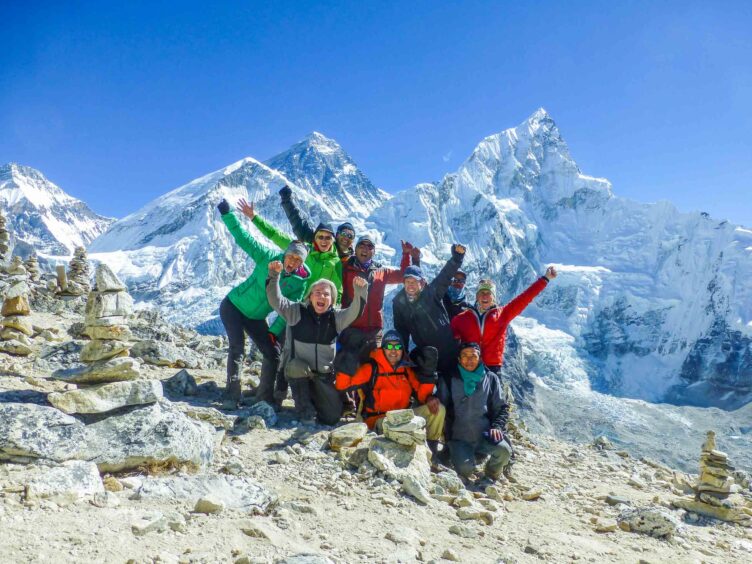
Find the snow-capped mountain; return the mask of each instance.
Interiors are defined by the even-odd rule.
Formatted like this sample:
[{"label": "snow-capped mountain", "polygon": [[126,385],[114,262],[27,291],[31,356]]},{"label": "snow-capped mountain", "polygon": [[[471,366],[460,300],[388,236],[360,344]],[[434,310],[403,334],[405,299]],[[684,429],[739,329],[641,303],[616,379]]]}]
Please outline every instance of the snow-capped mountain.
[{"label": "snow-capped mountain", "polygon": [[66,193],[36,169],[14,163],[10,163],[0,167],[0,207],[8,220],[7,227],[12,237],[12,244],[16,246],[15,253],[25,255],[32,246],[39,253],[50,255],[71,255],[76,246],[87,245],[104,231],[115,219],[99,216],[89,209],[86,204]]},{"label": "snow-capped mountain", "polygon": [[[280,206],[278,192],[285,184],[291,186],[296,203],[316,221],[330,221],[334,223],[350,220],[360,229],[364,228],[364,218],[375,205],[389,196],[376,189],[338,144],[315,132],[287,151],[266,162],[275,165],[276,170],[252,158],[247,158],[195,180],[158,198],[138,211],[118,221],[89,247],[92,259],[105,261],[125,279],[139,300],[158,305],[169,319],[194,326],[207,321],[215,314],[220,300],[232,286],[246,277],[255,265],[235,243],[221,220],[215,206],[223,198],[236,203],[241,197],[254,202],[257,212],[289,233],[290,226]],[[271,246],[248,221],[246,227]],[[362,203],[352,195],[365,199]]]}]

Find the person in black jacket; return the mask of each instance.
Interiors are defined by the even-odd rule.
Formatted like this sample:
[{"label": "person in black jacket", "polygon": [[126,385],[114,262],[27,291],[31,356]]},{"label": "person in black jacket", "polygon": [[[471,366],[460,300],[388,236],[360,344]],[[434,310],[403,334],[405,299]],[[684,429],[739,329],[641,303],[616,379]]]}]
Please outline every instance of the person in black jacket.
[{"label": "person in black jacket", "polygon": [[475,469],[475,453],[491,455],[485,467],[485,475],[494,481],[500,477],[512,454],[511,443],[506,435],[509,410],[499,379],[481,363],[480,345],[476,343],[462,343],[460,347],[457,365],[449,381],[440,381],[439,398],[447,409],[446,433],[449,438],[449,448],[452,462],[458,474],[466,479],[471,477]]},{"label": "person in black jacket", "polygon": [[472,304],[466,301],[465,285],[467,276],[465,272],[461,270],[457,270],[443,299],[444,305],[451,320],[457,315],[466,309],[472,307]]},{"label": "person in black jacket", "polygon": [[[292,191],[288,186],[284,186],[279,192],[281,199],[281,204],[296,237],[304,242],[313,243],[315,231],[315,227],[300,211],[296,206],[292,198]],[[335,236],[335,241],[338,254],[341,260],[345,260],[354,254],[352,243],[355,238],[355,231],[353,225],[349,222],[344,222],[337,229]]]},{"label": "person in black jacket", "polygon": [[446,379],[456,363],[456,353],[457,349],[450,325],[450,318],[443,303],[443,299],[452,279],[461,266],[465,253],[465,247],[459,244],[454,244],[451,251],[452,256],[432,282],[426,283],[421,268],[413,265],[405,269],[403,279],[404,287],[393,299],[394,328],[400,333],[404,343],[408,343],[411,337],[416,347],[420,348],[428,346],[434,347],[439,350],[438,369],[439,375]]}]

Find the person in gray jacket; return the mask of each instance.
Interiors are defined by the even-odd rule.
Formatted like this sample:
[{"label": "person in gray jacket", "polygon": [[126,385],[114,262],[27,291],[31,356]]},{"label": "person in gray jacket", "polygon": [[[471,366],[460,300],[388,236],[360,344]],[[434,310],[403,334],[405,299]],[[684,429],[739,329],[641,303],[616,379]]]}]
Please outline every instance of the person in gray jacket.
[{"label": "person in gray jacket", "polygon": [[337,335],[360,316],[365,306],[367,294],[367,281],[359,276],[353,280],[354,296],[350,306],[343,309],[335,308],[338,290],[330,280],[322,279],[312,283],[302,302],[293,302],[284,297],[280,291],[279,278],[283,264],[277,260],[269,263],[269,277],[267,281],[266,292],[270,305],[286,322],[285,348],[283,352],[284,374],[290,384],[296,409],[301,421],[310,422],[316,416],[321,424],[333,425],[340,419],[343,409],[341,393],[334,386],[335,377],[334,368],[335,346]]},{"label": "person in gray jacket", "polygon": [[512,454],[511,444],[505,435],[509,411],[499,379],[481,363],[480,345],[476,343],[461,343],[460,348],[457,369],[448,381],[440,381],[439,400],[446,406],[447,412],[446,433],[449,438],[449,448],[452,462],[458,474],[466,479],[470,478],[475,469],[475,453],[491,455],[485,467],[485,475],[494,481],[500,477]]}]

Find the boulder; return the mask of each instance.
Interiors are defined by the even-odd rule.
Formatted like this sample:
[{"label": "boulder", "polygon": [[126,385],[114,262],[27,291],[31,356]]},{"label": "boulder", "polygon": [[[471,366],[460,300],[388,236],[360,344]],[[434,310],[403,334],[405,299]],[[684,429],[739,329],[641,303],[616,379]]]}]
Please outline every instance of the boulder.
[{"label": "boulder", "polygon": [[245,412],[243,416],[248,417],[256,415],[262,417],[267,427],[272,427],[277,423],[278,417],[273,407],[269,403],[262,401],[253,405],[250,409]]},{"label": "boulder", "polygon": [[126,287],[123,283],[109,267],[103,263],[99,263],[95,272],[95,286],[97,291],[102,292],[112,292],[125,291]]},{"label": "boulder", "polygon": [[339,427],[331,431],[329,437],[329,442],[331,449],[337,451],[343,448],[351,447],[355,446],[362,441],[363,437],[367,434],[368,428],[366,424],[361,422],[352,422]]},{"label": "boulder", "polygon": [[0,352],[18,356],[28,356],[33,353],[33,349],[28,345],[16,339],[12,339],[7,341],[0,341]]},{"label": "boulder", "polygon": [[49,467],[27,467],[24,480],[27,499],[49,499],[58,504],[75,502],[82,498],[104,493],[104,487],[96,465],[87,461],[72,460],[61,463],[61,465]]},{"label": "boulder", "polygon": [[86,426],[86,459],[94,461],[101,472],[116,472],[150,464],[188,465],[197,468],[205,467],[212,462],[215,437],[214,427],[190,419],[167,402],[161,402],[144,407],[137,407]]},{"label": "boulder", "polygon": [[178,347],[172,343],[164,341],[151,341],[140,341],[135,344],[131,350],[131,356],[140,358],[146,363],[159,366],[194,368],[198,366],[200,360],[199,355],[189,349]]},{"label": "boulder", "polygon": [[163,395],[161,382],[157,380],[135,380],[131,381],[116,382],[59,393],[50,393],[47,399],[55,407],[68,414],[80,413],[84,414],[103,413],[126,406],[149,404],[157,402]]},{"label": "boulder", "polygon": [[189,403],[183,402],[174,402],[173,406],[192,419],[205,422],[210,424],[216,428],[221,428],[229,431],[233,429],[238,418],[236,415],[228,415],[214,408],[208,407],[195,406]]},{"label": "boulder", "polygon": [[80,384],[93,384],[132,380],[137,379],[140,375],[140,364],[138,360],[130,357],[118,357],[106,360],[97,361],[81,367],[75,368],[57,370],[52,375],[53,379],[61,380],[66,382]]},{"label": "boulder", "polygon": [[31,312],[27,296],[22,294],[14,297],[10,297],[5,299],[2,305],[2,309],[0,313],[4,316],[12,316],[17,315],[28,316]]},{"label": "boulder", "polygon": [[128,326],[121,323],[122,324],[104,325],[89,325],[84,329],[83,334],[93,339],[108,339],[126,341],[131,340],[133,336]]},{"label": "boulder", "polygon": [[195,396],[198,390],[198,386],[194,377],[184,369],[183,369],[168,379],[163,381],[163,387],[165,395],[171,399],[186,396]]},{"label": "boulder", "polygon": [[86,438],[85,425],[78,420],[54,408],[32,404],[0,403],[0,460],[6,460],[23,462],[38,459],[60,462],[72,459],[80,459],[81,447]]},{"label": "boulder", "polygon": [[88,341],[83,347],[80,354],[80,361],[88,363],[113,358],[119,356],[126,356],[132,344],[128,342],[112,340],[97,340]]},{"label": "boulder", "polygon": [[384,422],[388,422],[391,426],[398,426],[406,424],[411,422],[415,416],[414,412],[410,409],[403,409],[401,410],[393,410],[386,413],[384,420]]},{"label": "boulder", "polygon": [[33,325],[30,318],[28,316],[18,315],[4,317],[0,325],[5,328],[16,330],[28,336],[33,336]]},{"label": "boulder", "polygon": [[225,505],[223,501],[218,499],[211,495],[199,498],[199,499],[194,506],[193,512],[204,514],[215,514],[220,513],[225,510]]},{"label": "boulder", "polygon": [[163,478],[147,478],[135,495],[135,499],[172,501],[181,499],[194,508],[199,499],[210,498],[216,503],[223,503],[226,509],[232,509],[254,514],[264,514],[277,503],[277,495],[249,478],[229,475],[207,474],[169,477]]},{"label": "boulder", "polygon": [[430,481],[430,461],[431,457],[430,450],[424,445],[403,446],[383,437],[377,437],[369,443],[368,460],[372,465],[385,474],[400,481],[405,491],[411,495],[415,492],[422,498],[424,490],[426,497]]},{"label": "boulder", "polygon": [[116,316],[129,316],[133,311],[133,299],[126,291],[110,292],[104,292],[94,291],[89,293],[85,310],[85,320],[88,325],[90,323],[95,324],[97,319]]},{"label": "boulder", "polygon": [[21,281],[16,283],[9,287],[5,294],[5,299],[11,298],[15,298],[23,296],[25,297],[30,294],[31,290],[27,282]]},{"label": "boulder", "polygon": [[[385,437],[405,446],[424,444],[426,440],[426,433],[425,428],[426,422],[424,418],[413,415],[409,421],[400,423],[394,423],[386,416],[383,422],[383,432]],[[410,410],[401,410],[399,413],[406,411],[413,412]]]},{"label": "boulder", "polygon": [[678,518],[665,509],[656,507],[625,509],[619,515],[617,519],[620,528],[624,530],[647,535],[657,538],[670,538],[677,532],[680,526],[680,522]]}]

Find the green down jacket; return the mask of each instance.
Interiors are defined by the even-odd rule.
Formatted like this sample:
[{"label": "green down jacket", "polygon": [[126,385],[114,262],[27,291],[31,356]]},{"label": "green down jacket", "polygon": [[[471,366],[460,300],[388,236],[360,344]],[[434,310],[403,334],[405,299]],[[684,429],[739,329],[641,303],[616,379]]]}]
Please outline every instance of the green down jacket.
[{"label": "green down jacket", "polygon": [[[238,245],[249,255],[256,264],[250,276],[242,283],[231,290],[227,297],[234,306],[244,315],[250,319],[257,320],[265,319],[273,310],[268,301],[265,287],[268,274],[268,264],[274,260],[283,261],[284,253],[275,252],[257,241],[244,229],[234,213],[230,212],[221,216],[222,220]],[[302,269],[288,275],[283,271],[279,281],[282,294],[290,300],[297,301],[302,300],[310,278],[310,269],[303,264]],[[270,328],[270,332],[277,336],[281,335],[285,327],[285,320],[279,315]],[[301,272],[305,272],[305,276],[301,276]]]},{"label": "green down jacket", "polygon": [[[337,303],[341,302],[342,290],[342,264],[335,245],[327,252],[316,251],[312,243],[306,243],[309,253],[305,262],[309,269],[311,274],[308,280],[308,286],[320,279],[327,279],[333,282],[338,292]],[[261,233],[282,249],[286,249],[293,239],[256,214],[252,222]]]}]

